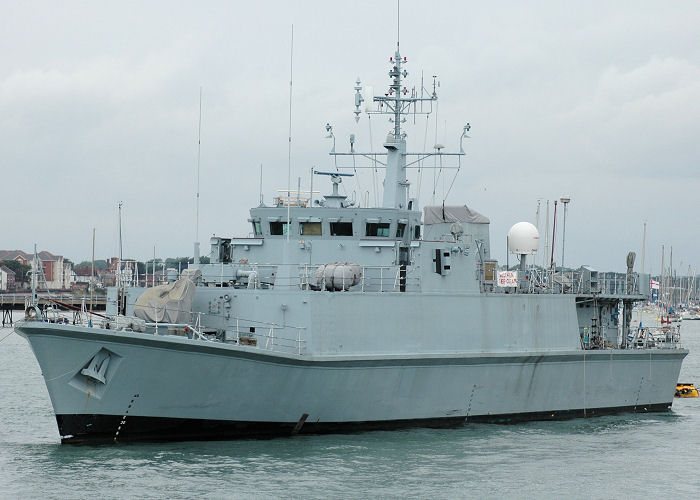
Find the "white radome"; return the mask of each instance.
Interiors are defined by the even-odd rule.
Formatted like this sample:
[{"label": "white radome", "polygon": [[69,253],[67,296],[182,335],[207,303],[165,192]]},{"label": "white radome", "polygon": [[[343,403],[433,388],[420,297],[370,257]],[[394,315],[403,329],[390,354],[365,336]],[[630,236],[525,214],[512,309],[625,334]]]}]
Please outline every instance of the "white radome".
[{"label": "white radome", "polygon": [[519,222],[512,226],[508,233],[508,248],[511,253],[520,255],[533,254],[537,253],[539,241],[539,233],[536,227],[532,224],[528,222]]}]

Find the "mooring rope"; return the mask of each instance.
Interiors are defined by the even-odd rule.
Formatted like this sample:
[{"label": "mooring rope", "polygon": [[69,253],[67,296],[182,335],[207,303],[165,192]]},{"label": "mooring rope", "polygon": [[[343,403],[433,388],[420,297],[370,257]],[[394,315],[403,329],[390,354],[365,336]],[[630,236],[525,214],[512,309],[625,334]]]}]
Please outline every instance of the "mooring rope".
[{"label": "mooring rope", "polygon": [[15,334],[14,329],[9,332],[11,333],[9,333],[0,339],[0,343],[1,342],[10,336],[11,336],[14,332]]}]

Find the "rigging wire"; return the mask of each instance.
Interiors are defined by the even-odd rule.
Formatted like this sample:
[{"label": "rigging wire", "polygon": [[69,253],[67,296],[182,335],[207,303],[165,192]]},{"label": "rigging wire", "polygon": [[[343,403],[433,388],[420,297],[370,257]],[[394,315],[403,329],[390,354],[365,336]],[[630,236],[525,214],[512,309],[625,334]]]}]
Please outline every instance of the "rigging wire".
[{"label": "rigging wire", "polygon": [[[442,202],[443,206],[446,198],[445,185],[445,181],[446,175],[442,175],[442,184],[443,198]],[[445,120],[443,143],[446,143],[446,138],[447,120]],[[442,174],[443,162],[443,158],[444,157],[440,156],[440,164],[441,172]]]},{"label": "rigging wire", "polygon": [[455,174],[449,187],[443,199],[443,206],[446,200],[446,199],[449,195],[458,175],[461,168],[461,160],[460,158],[459,163],[459,164],[455,172]]},{"label": "rigging wire", "polygon": [[[422,182],[423,172],[422,165],[423,167],[424,158],[419,161],[418,175],[417,190],[419,200],[421,197]],[[429,116],[430,115],[426,114],[426,123],[424,137],[424,142],[423,151],[425,151],[427,146],[427,136],[429,125]]]},{"label": "rigging wire", "polygon": [[[439,180],[439,176],[436,177],[437,165],[437,156],[438,155],[434,156],[433,177],[432,203],[434,206],[435,202],[436,188],[438,180]],[[435,118],[435,145],[437,145],[438,129],[438,120],[439,102],[436,101]]]},{"label": "rigging wire", "polygon": [[[358,173],[356,167],[356,158],[353,154],[352,158],[353,160],[353,170],[357,185],[358,193],[361,193],[362,191],[361,187]],[[358,194],[359,197],[362,194]]]},{"label": "rigging wire", "polygon": [[[374,168],[372,169],[374,198],[375,206],[378,206],[378,199],[377,190],[378,192],[377,183],[377,168],[376,155],[373,155],[373,162]],[[370,139],[370,151],[373,151],[372,126],[371,128],[371,116],[372,115],[368,114],[368,119]]]}]

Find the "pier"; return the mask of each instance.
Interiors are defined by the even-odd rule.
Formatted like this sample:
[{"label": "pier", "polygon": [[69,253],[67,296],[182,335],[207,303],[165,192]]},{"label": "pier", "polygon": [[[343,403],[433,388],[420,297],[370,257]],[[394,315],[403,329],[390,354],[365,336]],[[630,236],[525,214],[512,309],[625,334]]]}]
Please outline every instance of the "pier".
[{"label": "pier", "polygon": [[7,325],[10,326],[13,324],[12,313],[13,312],[12,308],[8,305],[4,305],[1,307],[2,315],[2,325],[3,327]]},{"label": "pier", "polygon": [[[87,308],[89,309],[92,303],[92,310],[105,310],[106,304],[106,296],[93,297],[92,301],[90,297],[78,296],[68,293],[53,293],[50,295],[44,292],[38,294],[39,304],[48,303],[49,298],[80,308],[84,299]],[[9,311],[9,319],[11,322],[12,316],[12,310],[24,310],[31,301],[31,292],[25,293],[18,293],[0,294],[0,311],[2,311],[2,319],[4,324],[6,320],[5,311]]]}]

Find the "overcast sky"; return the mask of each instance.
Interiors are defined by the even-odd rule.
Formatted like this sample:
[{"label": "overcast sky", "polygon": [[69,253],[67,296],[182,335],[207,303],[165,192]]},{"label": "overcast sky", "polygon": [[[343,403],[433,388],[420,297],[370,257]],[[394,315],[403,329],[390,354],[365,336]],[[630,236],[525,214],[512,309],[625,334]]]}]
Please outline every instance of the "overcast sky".
[{"label": "overcast sky", "polygon": [[[156,251],[159,256],[190,256],[195,235],[195,199],[199,89],[203,86],[200,228],[203,255],[208,253],[208,236],[248,234],[247,210],[258,203],[259,165],[263,164],[265,201],[287,185],[290,31],[294,23],[292,182],[308,187],[310,167],[331,168],[325,123],[333,124],[339,151],[347,150],[349,133],[356,134],[358,150],[378,149],[391,124],[374,115],[371,138],[366,114],[356,125],[352,115],[355,78],[381,91],[388,83],[388,62],[396,43],[395,2],[231,2],[44,2],[0,0],[0,33],[0,249],[45,249],[78,261],[91,257],[92,228],[96,228],[98,259],[117,254],[117,204],[123,200],[124,254],[146,260]],[[623,270],[627,251],[636,250],[640,270],[643,222],[647,221],[646,271],[660,269],[662,244],[673,247],[675,268],[700,267],[700,1],[661,2],[427,2],[401,2],[401,51],[408,59],[409,87],[438,74],[439,114],[407,124],[409,151],[432,147],[436,138],[449,150],[458,151],[460,130],[467,121],[472,126],[462,166],[446,204],[466,204],[490,218],[493,255],[505,261],[505,235],[512,224],[522,220],[536,222],[537,199],[542,199],[540,222],[544,227],[545,200],[571,196],[566,223],[566,265],[588,264],[600,270]],[[371,169],[344,183],[348,194],[375,200]],[[432,170],[422,175],[420,205],[432,202]],[[317,178],[314,189],[331,190],[326,178]],[[413,195],[419,186],[415,170],[411,175]],[[439,180],[435,196],[440,204],[444,190]]]}]

